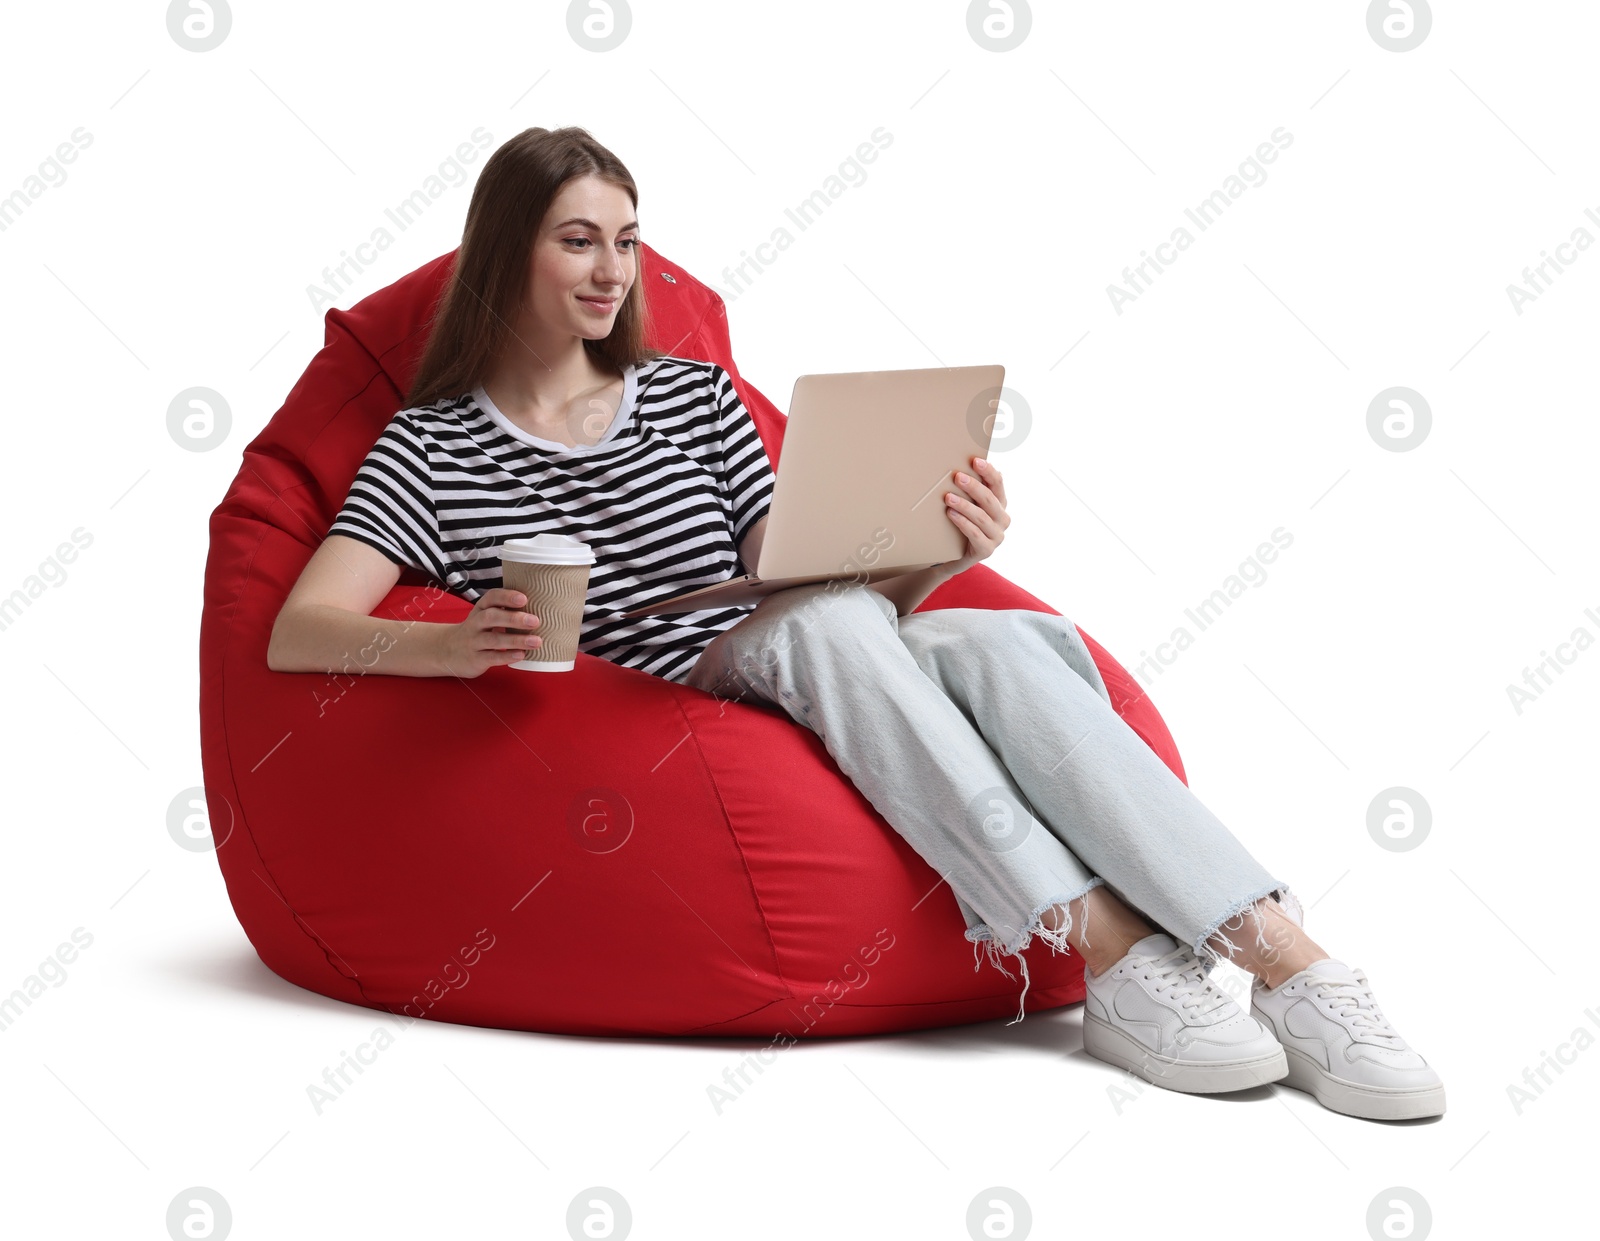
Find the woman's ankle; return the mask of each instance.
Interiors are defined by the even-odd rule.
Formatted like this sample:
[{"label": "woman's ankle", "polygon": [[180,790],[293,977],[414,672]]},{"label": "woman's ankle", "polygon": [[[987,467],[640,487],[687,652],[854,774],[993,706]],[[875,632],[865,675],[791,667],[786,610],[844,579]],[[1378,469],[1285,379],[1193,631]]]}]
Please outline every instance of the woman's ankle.
[{"label": "woman's ankle", "polygon": [[1224,923],[1207,943],[1221,956],[1261,979],[1268,988],[1276,988],[1313,963],[1327,958],[1329,954],[1305,933],[1304,929],[1293,921],[1279,903],[1268,896]]},{"label": "woman's ankle", "polygon": [[1309,940],[1303,940],[1295,952],[1276,955],[1251,967],[1249,972],[1260,978],[1267,988],[1275,989],[1312,964],[1328,958],[1329,954]]},{"label": "woman's ankle", "polygon": [[1084,960],[1090,971],[1097,977],[1115,967],[1133,944],[1159,930],[1100,884],[1068,902],[1069,908],[1060,904],[1048,907],[1040,916],[1040,924],[1051,931],[1059,931],[1062,926],[1070,924],[1065,936],[1066,941]]}]

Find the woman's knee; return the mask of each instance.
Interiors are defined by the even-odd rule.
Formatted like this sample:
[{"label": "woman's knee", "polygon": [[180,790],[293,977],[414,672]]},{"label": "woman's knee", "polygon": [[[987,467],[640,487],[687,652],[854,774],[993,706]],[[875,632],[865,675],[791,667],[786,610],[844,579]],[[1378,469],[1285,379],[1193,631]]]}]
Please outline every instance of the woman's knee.
[{"label": "woman's knee", "polygon": [[1057,614],[1028,609],[1013,608],[1000,611],[1014,631],[1030,639],[1041,639],[1053,646],[1058,645],[1063,626],[1071,624],[1065,618]]},{"label": "woman's knee", "polygon": [[1062,645],[1059,629],[1063,617],[1024,609],[959,608],[917,613],[901,620],[901,638],[926,673],[943,682],[948,680],[956,667],[974,663],[1011,668],[1019,657],[1032,659],[1047,653],[1059,655]]},{"label": "woman's knee", "polygon": [[908,634],[915,629],[923,631],[930,641],[955,642],[971,642],[975,649],[1000,650],[1000,643],[1016,644],[1041,639],[1052,640],[1062,617],[1025,609],[952,608],[913,614],[905,628]]}]

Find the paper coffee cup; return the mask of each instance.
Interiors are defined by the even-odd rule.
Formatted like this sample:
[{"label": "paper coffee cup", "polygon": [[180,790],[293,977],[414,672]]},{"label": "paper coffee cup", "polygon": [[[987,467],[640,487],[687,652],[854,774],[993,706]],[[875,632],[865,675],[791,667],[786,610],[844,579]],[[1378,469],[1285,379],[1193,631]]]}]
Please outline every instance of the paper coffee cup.
[{"label": "paper coffee cup", "polygon": [[540,625],[532,631],[542,638],[542,644],[527,657],[506,666],[517,669],[550,672],[570,671],[574,668],[591,567],[596,560],[591,549],[579,540],[562,535],[543,533],[528,539],[507,540],[499,550],[504,587],[524,593],[528,601],[523,610],[538,616]]}]

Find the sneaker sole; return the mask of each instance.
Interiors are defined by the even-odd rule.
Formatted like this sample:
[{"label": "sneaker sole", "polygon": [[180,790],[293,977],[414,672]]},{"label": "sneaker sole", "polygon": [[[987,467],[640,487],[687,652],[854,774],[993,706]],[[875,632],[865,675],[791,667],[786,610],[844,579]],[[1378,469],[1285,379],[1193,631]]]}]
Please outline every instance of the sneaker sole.
[{"label": "sneaker sole", "polygon": [[1412,1088],[1385,1088],[1347,1081],[1331,1074],[1298,1049],[1287,1048],[1288,1071],[1281,1084],[1312,1095],[1324,1107],[1343,1114],[1366,1119],[1391,1120],[1415,1119],[1444,1114],[1445,1098],[1443,1085]]},{"label": "sneaker sole", "polygon": [[1084,1013],[1083,1042],[1085,1051],[1096,1058],[1119,1067],[1152,1084],[1183,1093],[1219,1093],[1251,1088],[1283,1079],[1290,1070],[1282,1046],[1270,1054],[1232,1061],[1207,1062],[1183,1061],[1153,1052],[1131,1036],[1092,1014]]}]

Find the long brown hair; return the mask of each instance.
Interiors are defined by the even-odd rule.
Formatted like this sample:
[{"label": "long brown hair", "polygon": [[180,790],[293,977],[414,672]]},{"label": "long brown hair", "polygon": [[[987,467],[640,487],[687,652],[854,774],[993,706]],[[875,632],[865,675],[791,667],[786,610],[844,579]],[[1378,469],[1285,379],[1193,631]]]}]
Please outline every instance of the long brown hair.
[{"label": "long brown hair", "polygon": [[[634,179],[619,159],[581,127],[548,130],[534,126],[505,141],[487,160],[473,190],[452,276],[443,287],[419,364],[405,401],[409,409],[466,393],[483,381],[494,361],[513,339],[512,328],[525,292],[535,234],[562,186],[576,177],[592,174],[626,191],[637,210],[638,194]],[[621,304],[609,336],[583,342],[593,361],[608,373],[620,375],[625,367],[640,364],[663,354],[643,344],[649,327],[641,270]]]}]

